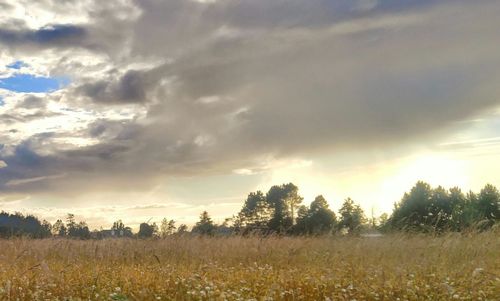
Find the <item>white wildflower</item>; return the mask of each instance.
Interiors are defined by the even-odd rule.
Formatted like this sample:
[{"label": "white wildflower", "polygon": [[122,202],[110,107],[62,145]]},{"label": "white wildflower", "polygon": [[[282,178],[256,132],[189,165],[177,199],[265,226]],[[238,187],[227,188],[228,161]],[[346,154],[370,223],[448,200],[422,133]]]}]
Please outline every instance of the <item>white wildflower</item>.
[{"label": "white wildflower", "polygon": [[477,268],[473,271],[472,275],[473,277],[477,277],[478,276],[484,272],[484,269],[482,268]]}]

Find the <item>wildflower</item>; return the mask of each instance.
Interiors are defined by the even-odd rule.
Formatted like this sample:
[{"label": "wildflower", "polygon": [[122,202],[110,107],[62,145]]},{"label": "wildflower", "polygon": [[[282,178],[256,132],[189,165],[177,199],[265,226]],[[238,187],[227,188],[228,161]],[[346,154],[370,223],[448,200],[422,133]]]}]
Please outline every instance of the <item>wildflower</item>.
[{"label": "wildflower", "polygon": [[477,268],[473,271],[472,276],[475,277],[476,277],[483,273],[484,269],[482,268]]},{"label": "wildflower", "polygon": [[442,286],[445,289],[451,294],[454,293],[455,289],[453,287],[446,283],[443,283]]}]

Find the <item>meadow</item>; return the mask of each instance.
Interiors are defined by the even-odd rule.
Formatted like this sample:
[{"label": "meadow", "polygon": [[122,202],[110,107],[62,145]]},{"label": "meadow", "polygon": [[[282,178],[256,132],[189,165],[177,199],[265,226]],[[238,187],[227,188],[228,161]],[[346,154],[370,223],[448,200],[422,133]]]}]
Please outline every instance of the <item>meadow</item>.
[{"label": "meadow", "polygon": [[500,236],[497,232],[470,235],[454,234],[438,236],[412,235],[389,235],[381,237],[330,237],[308,238],[278,237],[191,237],[173,236],[157,240],[121,239],[96,240],[46,239],[41,240],[13,239],[0,241],[0,300],[382,300],[500,300]]}]

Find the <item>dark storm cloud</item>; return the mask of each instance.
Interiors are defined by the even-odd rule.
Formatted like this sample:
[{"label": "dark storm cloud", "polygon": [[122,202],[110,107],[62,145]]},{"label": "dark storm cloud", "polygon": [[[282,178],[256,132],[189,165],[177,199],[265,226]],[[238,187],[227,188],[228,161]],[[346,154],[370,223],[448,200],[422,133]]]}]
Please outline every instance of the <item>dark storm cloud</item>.
[{"label": "dark storm cloud", "polygon": [[487,110],[499,104],[500,63],[498,34],[500,6],[496,1],[467,2],[463,1],[273,1],[255,0],[239,1],[221,0],[210,3],[182,0],[163,1],[138,0],[134,3],[143,11],[137,20],[119,20],[110,9],[98,9],[90,15],[95,18],[82,33],[75,29],[60,29],[56,32],[17,34],[9,37],[11,45],[22,42],[55,45],[88,45],[90,40],[97,49],[106,49],[108,64],[98,76],[82,74],[66,92],[65,102],[97,110],[118,110],[136,105],[146,112],[143,117],[123,122],[100,117],[78,132],[79,137],[92,138],[96,144],[59,150],[52,137],[34,138],[13,153],[0,157],[8,165],[0,170],[0,182],[19,184],[7,188],[12,190],[39,187],[44,182],[65,182],[62,190],[82,184],[99,182],[112,188],[111,182],[129,179],[130,186],[144,184],[155,177],[184,174],[225,173],[234,169],[257,165],[263,157],[282,158],[330,153],[340,150],[382,148],[430,138],[454,123]]},{"label": "dark storm cloud", "polygon": [[49,25],[36,30],[24,29],[15,30],[5,29],[0,29],[0,43],[10,46],[23,45],[36,45],[42,47],[61,47],[80,46],[87,35],[87,32],[85,28],[74,25],[62,24],[56,24],[54,25]]},{"label": "dark storm cloud", "polygon": [[91,101],[105,103],[132,103],[143,102],[147,100],[146,98],[148,89],[152,88],[152,83],[146,81],[143,71],[130,70],[123,75],[118,81],[114,82],[103,80],[86,83],[78,87],[77,90],[81,95],[88,97]]},{"label": "dark storm cloud", "polygon": [[[137,138],[143,130],[141,126],[132,121],[118,121],[98,120],[90,125],[84,133],[89,131],[91,137],[102,139],[99,143],[75,149],[59,149],[56,140],[66,138],[68,134],[55,132],[45,132],[33,135],[17,144],[12,151],[7,151],[4,146],[0,147],[0,161],[4,163],[0,171],[0,191],[6,192],[30,192],[50,189],[60,191],[76,192],[88,186],[109,189],[118,183],[122,185],[130,180],[129,175],[135,173],[142,180],[130,187],[144,186],[143,179],[151,178],[151,164],[141,164],[141,156],[134,156],[141,150],[137,143]],[[92,178],[82,182],[88,175]],[[114,174],[113,178],[109,178],[109,174]],[[104,168],[108,173],[101,173]]]},{"label": "dark storm cloud", "polygon": [[42,0],[34,2],[25,0],[6,0],[4,15],[0,17],[0,42],[12,55],[28,54],[32,55],[34,51],[48,49],[60,51],[73,51],[84,50],[92,52],[96,55],[103,54],[112,56],[114,51],[123,50],[130,35],[129,30],[139,10],[128,0],[119,0],[105,1],[87,0],[83,1],[69,0],[62,1]]},{"label": "dark storm cloud", "polygon": [[105,139],[106,141],[113,140],[118,141],[133,140],[138,137],[143,129],[144,128],[134,122],[116,121],[112,121],[104,119],[99,119],[89,125],[88,129],[88,133],[91,137]]},{"label": "dark storm cloud", "polygon": [[[150,37],[175,35],[179,32],[170,26],[157,26],[156,22],[169,22],[154,17],[175,4],[141,1],[142,7],[155,6],[145,12],[137,28],[151,28],[153,35],[138,34],[135,39],[137,51],[158,54],[181,53],[165,74],[174,78],[173,92],[164,102],[150,110],[150,116],[180,120],[172,125],[181,127],[183,120],[189,120],[190,131],[214,135],[215,144],[204,148],[213,159],[219,152],[236,157],[246,152],[257,154],[268,153],[293,154],[342,146],[362,147],[396,143],[426,134],[497,104],[496,97],[479,97],[484,91],[495,90],[491,85],[493,78],[498,78],[496,50],[499,44],[493,40],[494,16],[497,4],[488,9],[469,7],[469,10],[455,11],[456,7],[439,6],[429,11],[430,3],[410,6],[386,5],[360,17],[334,19],[336,14],[328,14],[330,22],[313,23],[298,17],[291,13],[273,18],[266,17],[253,25],[243,21],[238,16],[247,10],[225,1],[208,4],[188,3],[183,5],[197,7],[202,11],[189,19],[180,19],[172,24],[175,28],[190,29],[190,34],[174,39],[150,41]],[[199,98],[215,96],[232,99],[230,112],[226,105],[196,103]],[[298,2],[313,14],[322,14],[326,4],[315,1],[311,3]],[[250,6],[270,8],[263,15],[273,11],[274,4],[241,2],[242,7]],[[207,37],[228,24],[233,26],[227,35]],[[478,23],[467,22],[475,15],[484,11],[489,17]],[[217,111],[208,114],[203,112],[217,106]],[[156,46],[146,49],[141,48],[151,43]],[[184,48],[184,41],[193,46]],[[295,19],[295,26],[287,26]],[[482,45],[480,50],[472,45]],[[495,62],[490,67],[486,61]],[[468,25],[458,26],[462,21]]]},{"label": "dark storm cloud", "polygon": [[[219,0],[212,3],[202,3],[196,1],[173,0],[169,1],[137,0],[135,2],[142,10],[142,16],[134,27],[138,38],[134,46],[138,53],[174,53],[181,48],[193,46],[204,40],[207,36],[224,27],[238,28],[247,31],[257,31],[261,30],[270,31],[297,28],[317,29],[331,26],[333,24],[365,16],[399,12],[412,9],[418,9],[432,6],[437,1],[416,1],[412,0],[396,1],[359,0],[345,1],[313,0],[309,1],[295,0],[289,1],[245,0],[241,1]],[[371,7],[365,11],[359,7]]]},{"label": "dark storm cloud", "polygon": [[[8,192],[15,191],[21,191],[26,192],[43,189],[47,189],[51,187],[56,190],[64,190],[64,186],[59,186],[53,187],[50,182],[55,179],[60,183],[64,182],[66,176],[77,176],[82,173],[91,173],[98,167],[103,168],[105,167],[118,172],[120,168],[115,168],[108,162],[118,158],[118,157],[129,149],[128,145],[110,142],[102,143],[98,145],[82,148],[78,150],[60,151],[47,154],[43,154],[55,133],[42,133],[20,143],[11,154],[3,155],[0,158],[7,165],[0,171],[0,191]],[[76,187],[69,186],[70,191]]]},{"label": "dark storm cloud", "polygon": [[31,141],[26,141],[16,146],[13,154],[1,159],[7,166],[0,171],[0,190],[4,191],[8,190],[8,185],[12,180],[25,179],[35,177],[41,177],[46,176],[45,171],[48,162],[46,161],[32,150]]}]

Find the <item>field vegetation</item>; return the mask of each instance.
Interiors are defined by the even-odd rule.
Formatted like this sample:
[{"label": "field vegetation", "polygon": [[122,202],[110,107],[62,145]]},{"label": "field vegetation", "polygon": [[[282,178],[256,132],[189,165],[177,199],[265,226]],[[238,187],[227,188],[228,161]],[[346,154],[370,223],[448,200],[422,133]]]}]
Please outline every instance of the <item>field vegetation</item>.
[{"label": "field vegetation", "polygon": [[417,235],[387,235],[380,237],[253,237],[232,236],[224,237],[190,236],[170,236],[164,239],[128,239],[74,240],[58,238],[40,240],[24,239],[0,240],[0,300],[498,300],[500,293],[500,241],[498,232],[489,231],[477,234]]}]

